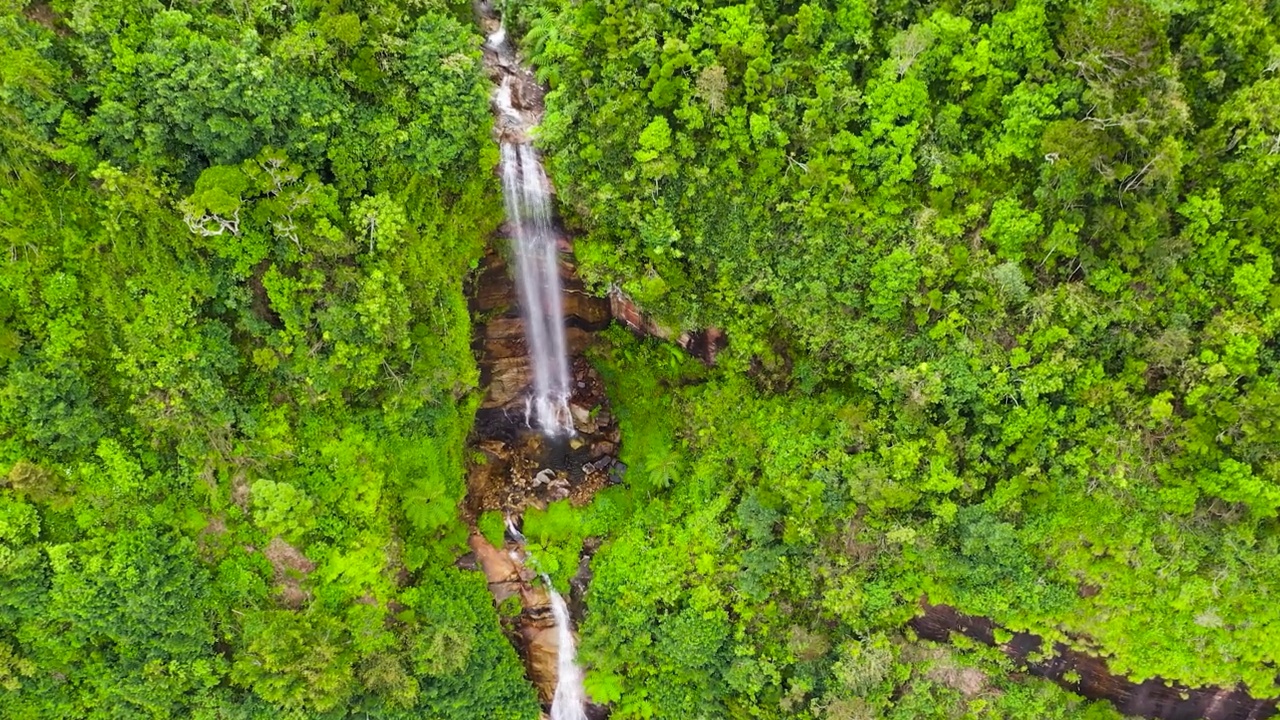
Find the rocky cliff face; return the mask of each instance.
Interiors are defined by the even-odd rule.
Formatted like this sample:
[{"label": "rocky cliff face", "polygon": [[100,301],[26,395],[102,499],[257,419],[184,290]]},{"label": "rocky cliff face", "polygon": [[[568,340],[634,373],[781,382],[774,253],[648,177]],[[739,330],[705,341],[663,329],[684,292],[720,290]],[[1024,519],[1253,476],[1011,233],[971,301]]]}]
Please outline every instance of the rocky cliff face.
[{"label": "rocky cliff face", "polygon": [[1012,633],[1009,641],[1001,642],[996,639],[996,624],[988,618],[966,615],[946,605],[934,605],[922,598],[922,614],[910,621],[910,626],[920,638],[950,643],[955,635],[961,635],[1000,650],[1014,665],[1034,675],[1046,678],[1085,697],[1110,701],[1125,715],[1172,720],[1259,720],[1276,716],[1277,700],[1252,698],[1243,688],[1193,688],[1167,683],[1158,678],[1137,682],[1111,672],[1105,659],[1074,650],[1059,642],[1047,644],[1041,637],[1023,632]]},{"label": "rocky cliff face", "polygon": [[708,364],[715,364],[716,355],[727,345],[727,338],[721,329],[710,327],[700,330],[678,332],[663,326],[642,310],[638,304],[615,287],[609,294],[610,312],[616,320],[637,334],[655,337],[673,342],[695,357]]},{"label": "rocky cliff face", "polygon": [[621,476],[615,460],[620,438],[618,427],[609,409],[602,380],[583,356],[594,333],[608,326],[611,318],[607,300],[590,296],[574,276],[571,264],[563,262],[565,321],[571,361],[573,388],[570,406],[576,433],[572,438],[549,440],[533,428],[526,404],[532,380],[517,297],[505,262],[499,254],[491,251],[475,280],[472,308],[475,324],[473,347],[479,362],[485,394],[478,412],[472,445],[484,459],[472,462],[468,478],[468,509],[474,517],[486,510],[499,510],[508,515],[518,515],[527,506],[545,507],[546,503],[568,498],[577,502],[587,502],[595,491]]},{"label": "rocky cliff face", "polygon": [[[570,406],[576,432],[572,438],[548,439],[531,424],[525,403],[532,380],[517,297],[506,263],[498,252],[490,252],[474,281],[471,307],[475,321],[473,347],[479,362],[485,393],[470,443],[473,454],[468,470],[467,515],[473,519],[492,509],[517,519],[527,507],[544,508],[550,502],[566,499],[584,505],[602,487],[621,480],[624,468],[615,460],[621,439],[616,420],[610,411],[602,380],[582,355],[595,333],[610,324],[609,301],[588,295],[567,261],[563,263],[564,305],[574,387]],[[499,549],[475,533],[469,541],[477,564],[484,570],[496,602],[519,596],[523,610],[509,629],[509,635],[525,661],[527,674],[545,704],[551,702],[557,679],[558,640],[547,593],[520,560],[520,547],[511,541]]]}]

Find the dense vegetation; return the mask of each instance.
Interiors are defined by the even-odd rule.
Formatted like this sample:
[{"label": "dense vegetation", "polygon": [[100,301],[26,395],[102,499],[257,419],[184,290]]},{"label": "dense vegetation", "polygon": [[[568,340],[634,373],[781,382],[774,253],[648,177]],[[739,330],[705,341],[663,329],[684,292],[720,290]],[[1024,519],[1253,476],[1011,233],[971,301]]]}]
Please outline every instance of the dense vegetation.
[{"label": "dense vegetation", "polygon": [[[627,485],[604,490],[589,507],[576,512],[565,502],[525,516],[534,562],[567,580],[587,536],[609,537],[593,560],[581,659],[590,667],[586,687],[595,698],[614,703],[614,718],[821,718],[832,720],[943,718],[1024,718],[1108,720],[1121,717],[1105,702],[1089,703],[1045,681],[1029,678],[997,650],[960,641],[951,649],[911,639],[905,628],[931,571],[948,570],[923,561],[918,548],[934,529],[892,524],[857,506],[843,477],[854,458],[825,448],[851,441],[840,395],[831,394],[802,403],[784,395],[761,392],[739,372],[710,371],[669,346],[638,342],[617,330],[597,358],[611,386],[625,438],[623,460],[631,465]],[[974,572],[973,583],[996,583],[991,592],[1021,589],[1002,579],[1004,573],[1028,575],[1033,569],[1008,567],[1028,559],[1006,524],[989,519],[987,536],[971,539],[973,561],[952,573]],[[803,513],[777,505],[779,495],[806,494]]]},{"label": "dense vegetation", "polygon": [[585,276],[600,289],[616,284],[675,327],[723,326],[731,340],[715,374],[666,369],[668,353],[620,342],[606,357],[624,424],[633,508],[596,557],[583,645],[594,688],[619,701],[619,717],[864,717],[900,711],[911,643],[897,635],[923,596],[1107,656],[1114,671],[1199,685],[1246,685],[1255,695],[1275,696],[1280,646],[1280,344],[1280,287],[1273,272],[1280,221],[1280,4],[1258,0],[1163,2],[1155,0],[890,0],[631,3],[605,0],[517,2],[527,52],[550,87],[542,136]]},{"label": "dense vegetation", "polygon": [[479,576],[452,568],[465,531],[457,516],[475,370],[461,281],[502,212],[493,177],[486,82],[468,4],[435,2],[162,2],[68,0],[47,4],[7,0],[0,21],[0,480],[0,711],[3,718],[249,717],[536,718],[537,704]]},{"label": "dense vegetation", "polygon": [[[626,480],[581,509],[558,503],[525,519],[534,563],[563,587],[588,536],[599,537],[581,642],[590,691],[620,718],[1112,718],[1114,711],[1028,677],[991,648],[917,642],[905,627],[924,597],[1105,656],[1115,672],[1280,695],[1280,287],[1273,268],[1280,229],[1280,10],[1277,0],[820,0],[785,2],[510,0],[507,15],[550,92],[541,136],[585,278],[601,291],[616,284],[674,328],[725,327],[731,342],[714,369],[616,330],[594,352],[623,428]],[[463,281],[501,217],[485,79],[469,3],[450,0],[53,0],[0,0],[0,717],[535,719],[538,706],[479,574],[460,571],[464,451],[477,396]],[[481,524],[497,540],[500,517]]]}]

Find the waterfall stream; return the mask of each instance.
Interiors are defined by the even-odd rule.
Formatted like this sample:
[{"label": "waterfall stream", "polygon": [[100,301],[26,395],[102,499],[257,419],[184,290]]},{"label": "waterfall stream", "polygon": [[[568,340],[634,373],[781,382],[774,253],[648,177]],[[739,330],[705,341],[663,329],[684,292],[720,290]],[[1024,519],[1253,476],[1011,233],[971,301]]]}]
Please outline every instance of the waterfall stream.
[{"label": "waterfall stream", "polygon": [[[582,673],[576,662],[576,646],[569,610],[563,598],[555,589],[549,576],[544,573],[541,577],[547,589],[556,632],[557,646],[557,680],[552,700],[550,716],[551,720],[587,720],[586,707],[587,702]],[[527,539],[508,516],[505,520],[508,536],[523,546]],[[511,549],[510,554],[513,560],[521,565],[527,560],[527,553]]]},{"label": "waterfall stream", "polygon": [[552,436],[573,434],[573,425],[568,403],[571,391],[563,316],[557,247],[550,223],[549,187],[536,153],[530,145],[504,142],[502,146],[502,167],[505,203],[512,228],[513,251],[517,273],[516,283],[520,294],[526,339],[534,381],[533,394],[529,401],[530,413],[544,432]]},{"label": "waterfall stream", "polygon": [[575,641],[571,627],[569,611],[563,598],[553,587],[549,578],[544,575],[543,578],[547,585],[558,638],[558,678],[551,708],[551,720],[586,720],[585,706],[586,702],[582,673],[575,660]]},{"label": "waterfall stream", "polygon": [[[558,248],[552,220],[551,187],[536,151],[527,137],[533,123],[513,102],[516,80],[513,74],[505,73],[494,95],[493,105],[497,113],[501,135],[501,166],[504,202],[509,225],[526,342],[533,379],[532,395],[526,401],[526,421],[535,420],[542,431],[549,436],[573,435],[574,429],[569,404],[572,389],[570,376],[564,319]],[[502,26],[488,37],[487,46],[500,57],[503,67],[516,66],[513,53]]]},{"label": "waterfall stream", "polygon": [[[529,102],[530,85],[537,90],[528,71],[521,68],[501,23],[486,39],[487,63],[499,73],[499,84],[492,98],[501,153],[502,188],[515,268],[515,279],[524,328],[524,337],[532,378],[532,389],[526,400],[526,424],[535,422],[543,433],[551,437],[572,435],[576,432],[569,406],[572,390],[563,306],[559,251],[551,207],[552,188],[529,136],[538,119],[535,103]],[[544,574],[555,627],[558,671],[550,711],[551,720],[587,720],[582,670],[577,666],[571,618],[565,602]],[[509,536],[523,547],[525,539],[509,515],[505,524]],[[495,18],[488,2],[477,3],[482,18]],[[511,550],[512,559],[521,564],[525,558],[523,551]]]}]

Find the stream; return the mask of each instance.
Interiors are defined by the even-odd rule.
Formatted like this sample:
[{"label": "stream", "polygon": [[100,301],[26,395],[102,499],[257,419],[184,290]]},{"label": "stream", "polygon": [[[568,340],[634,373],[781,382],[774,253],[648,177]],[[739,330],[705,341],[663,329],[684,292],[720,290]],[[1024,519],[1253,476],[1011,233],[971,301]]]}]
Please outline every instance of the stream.
[{"label": "stream", "polygon": [[[582,326],[601,328],[610,320],[604,301],[566,303],[565,275],[574,280],[572,267],[562,264],[563,245],[552,207],[553,190],[530,136],[541,117],[541,90],[527,68],[521,66],[499,17],[485,1],[475,7],[480,24],[489,32],[484,47],[484,63],[497,86],[492,99],[500,161],[509,260],[490,257],[490,294],[482,311],[502,315],[479,325],[481,356],[506,361],[488,368],[486,399],[477,418],[477,443],[487,460],[467,477],[473,516],[499,508],[506,517],[508,537],[504,554],[477,535],[470,542],[497,598],[518,594],[523,608],[516,639],[530,676],[554,720],[587,720],[588,701],[577,661],[573,622],[568,606],[545,573],[540,588],[526,564],[525,541],[514,519],[528,506],[545,507],[547,503],[575,496],[579,501],[621,474],[612,471],[619,436],[604,406],[602,382],[579,356],[586,342]],[[505,270],[509,262],[516,292],[508,296]],[[576,344],[569,340],[570,315],[578,318]]]}]

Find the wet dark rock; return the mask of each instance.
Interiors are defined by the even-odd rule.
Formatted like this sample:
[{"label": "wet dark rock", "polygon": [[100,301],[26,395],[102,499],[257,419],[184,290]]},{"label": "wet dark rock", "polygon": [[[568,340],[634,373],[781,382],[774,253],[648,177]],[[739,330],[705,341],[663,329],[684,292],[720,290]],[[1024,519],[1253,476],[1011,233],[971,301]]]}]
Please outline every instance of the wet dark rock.
[{"label": "wet dark rock", "polygon": [[614,484],[619,484],[625,481],[625,474],[628,468],[628,466],[620,461],[613,464],[609,474],[610,482]]},{"label": "wet dark rock", "polygon": [[1043,638],[1027,633],[1014,633],[1012,639],[1002,645],[995,640],[996,624],[988,618],[966,615],[948,606],[931,604],[922,600],[923,614],[912,620],[910,625],[921,638],[948,643],[953,632],[999,649],[1017,665],[1034,675],[1050,679],[1068,690],[1091,699],[1108,700],[1124,715],[1173,720],[1258,720],[1277,715],[1276,699],[1254,699],[1242,688],[1189,688],[1153,678],[1138,684],[1123,676],[1112,674],[1103,659],[1074,650],[1061,643],[1053,643],[1046,660],[1030,659],[1045,657]]}]

